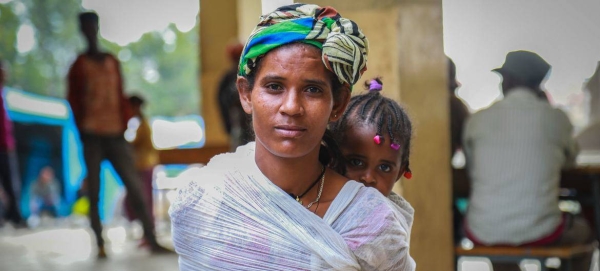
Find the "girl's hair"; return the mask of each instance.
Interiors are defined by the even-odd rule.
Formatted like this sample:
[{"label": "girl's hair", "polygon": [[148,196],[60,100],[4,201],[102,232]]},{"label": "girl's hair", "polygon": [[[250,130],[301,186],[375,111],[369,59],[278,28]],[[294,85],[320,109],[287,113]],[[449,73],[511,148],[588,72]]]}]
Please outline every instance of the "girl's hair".
[{"label": "girl's hair", "polygon": [[[328,129],[326,129],[322,139],[319,155],[319,161],[324,165],[326,165],[341,174],[345,174],[346,169],[343,160],[343,156],[339,146],[333,136],[333,133]],[[330,71],[330,77],[332,89],[332,94],[335,102],[341,102],[343,86],[339,79]],[[249,84],[251,90],[254,86],[256,78],[256,74],[258,74],[261,68],[262,60],[264,56],[257,58],[255,65],[255,69],[249,74],[245,76],[245,77]],[[310,44],[298,42],[294,42],[280,46],[277,48],[288,46],[303,46],[301,45],[314,46]],[[253,129],[251,115],[247,118],[249,129]],[[253,137],[255,137],[253,130],[251,132]]]},{"label": "girl's hair", "polygon": [[[380,78],[376,78],[365,83],[365,86],[370,92],[352,97],[346,110],[340,119],[329,126],[331,130],[335,140],[341,144],[344,144],[346,131],[354,125],[360,125],[369,124],[377,127],[372,136],[388,134],[391,142],[381,142],[387,146],[393,148],[399,145],[399,150],[402,154],[401,161],[401,168],[405,171],[410,171],[409,167],[410,145],[412,134],[412,125],[410,120],[404,109],[395,101],[380,94],[383,84]],[[392,144],[398,144],[393,147]]]}]

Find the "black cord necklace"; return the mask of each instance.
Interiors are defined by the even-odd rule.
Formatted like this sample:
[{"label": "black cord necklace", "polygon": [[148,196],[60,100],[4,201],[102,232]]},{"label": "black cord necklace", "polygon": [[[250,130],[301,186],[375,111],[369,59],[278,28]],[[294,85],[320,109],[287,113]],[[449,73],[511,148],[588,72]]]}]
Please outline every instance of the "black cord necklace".
[{"label": "black cord necklace", "polygon": [[297,196],[292,193],[287,193],[298,202],[301,204],[302,204],[302,202],[301,198],[307,194],[319,181],[323,176],[325,172],[325,168],[326,167],[322,166],[322,171],[320,175],[317,178],[308,188],[308,189],[301,194]]}]

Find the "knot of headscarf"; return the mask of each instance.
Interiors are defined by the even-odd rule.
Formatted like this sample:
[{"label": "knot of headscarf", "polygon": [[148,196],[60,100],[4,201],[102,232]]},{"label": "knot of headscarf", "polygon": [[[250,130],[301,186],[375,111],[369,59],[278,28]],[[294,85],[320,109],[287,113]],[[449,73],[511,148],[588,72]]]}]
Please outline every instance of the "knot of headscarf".
[{"label": "knot of headscarf", "polygon": [[271,50],[283,45],[296,42],[301,42],[313,45],[322,49],[322,60],[327,69],[333,72],[342,84],[347,84],[351,86],[356,83],[367,68],[368,40],[353,21],[342,17],[336,10],[330,7],[323,8],[316,5],[302,4],[295,4],[281,7],[271,13],[261,16],[260,21],[249,37],[243,51],[239,66],[239,74],[243,76],[251,74],[256,67],[257,59]]}]

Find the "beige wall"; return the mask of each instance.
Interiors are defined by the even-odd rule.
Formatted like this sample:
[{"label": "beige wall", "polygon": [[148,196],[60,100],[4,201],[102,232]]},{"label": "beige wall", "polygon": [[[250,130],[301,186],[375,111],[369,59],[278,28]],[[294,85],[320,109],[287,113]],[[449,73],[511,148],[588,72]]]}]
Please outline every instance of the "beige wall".
[{"label": "beige wall", "polygon": [[[411,252],[417,263],[417,269],[425,271],[453,270],[453,253],[451,213],[451,176],[449,156],[449,137],[448,94],[446,90],[446,62],[443,50],[442,7],[441,1],[402,1],[380,0],[347,1],[343,0],[314,0],[314,4],[334,6],[343,16],[356,21],[370,41],[370,50],[367,70],[362,81],[382,75],[384,83],[384,94],[398,101],[407,108],[414,125],[414,134],[411,158],[412,179],[404,181],[402,189],[398,185],[394,190],[399,191],[415,208],[415,222],[412,229]],[[353,93],[361,93],[361,86],[357,85]]]},{"label": "beige wall", "polygon": [[238,10],[237,9],[238,19],[238,38],[241,43],[245,44],[248,37],[258,22],[261,15],[261,0],[237,0]]},{"label": "beige wall", "polygon": [[[261,13],[261,0],[206,0],[200,2],[200,49],[200,76],[202,115],[205,121],[207,146],[221,146],[228,145],[229,139],[223,128],[216,101],[217,89],[220,78],[232,65],[225,52],[226,46],[235,42],[244,43],[256,24]],[[238,15],[225,18],[221,14],[233,14]]]},{"label": "beige wall", "polygon": [[[400,9],[399,24],[400,56],[399,54],[401,83],[400,99],[408,108],[415,123],[415,132],[413,153],[411,163],[415,178],[405,182],[405,196],[415,207],[417,214],[413,229],[412,250],[417,252],[420,260],[421,270],[447,270],[453,265],[452,220],[451,204],[452,204],[450,153],[449,116],[449,100],[446,81],[447,71],[447,62],[443,51],[442,16],[441,2],[424,4],[415,2],[404,4]],[[436,255],[434,261],[429,260],[432,255]]]},{"label": "beige wall", "polygon": [[231,65],[226,55],[225,50],[226,46],[237,39],[238,25],[236,16],[228,16],[225,20],[222,14],[237,14],[237,0],[208,0],[204,1],[200,1],[200,50],[200,76],[202,115],[205,121],[206,133],[206,146],[220,146],[229,144],[228,137],[224,131],[218,109],[217,98],[217,89],[220,77]]}]

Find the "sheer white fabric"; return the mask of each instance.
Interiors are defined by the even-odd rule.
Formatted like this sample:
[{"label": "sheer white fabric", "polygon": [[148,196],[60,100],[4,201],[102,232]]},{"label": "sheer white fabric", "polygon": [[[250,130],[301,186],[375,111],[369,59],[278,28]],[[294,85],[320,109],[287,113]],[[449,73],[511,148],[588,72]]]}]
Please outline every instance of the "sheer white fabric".
[{"label": "sheer white fabric", "polygon": [[212,159],[198,178],[180,191],[170,210],[174,244],[179,257],[180,270],[414,270],[415,264],[407,251],[413,210],[408,203],[396,195],[394,199],[402,204],[396,204],[382,196],[378,191],[353,181],[347,183],[331,205],[323,219],[304,208],[262,174],[254,161],[254,142],[237,149],[235,153],[223,154]]}]

